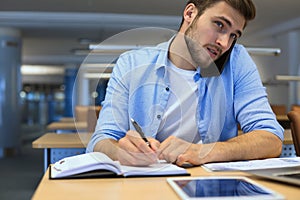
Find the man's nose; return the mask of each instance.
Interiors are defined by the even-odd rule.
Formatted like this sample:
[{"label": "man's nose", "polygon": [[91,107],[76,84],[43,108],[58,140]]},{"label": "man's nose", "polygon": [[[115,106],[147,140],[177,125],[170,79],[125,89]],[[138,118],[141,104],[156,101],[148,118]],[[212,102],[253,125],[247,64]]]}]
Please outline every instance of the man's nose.
[{"label": "man's nose", "polygon": [[222,49],[222,50],[226,49],[230,47],[230,36],[229,36],[226,34],[219,34],[216,40],[216,42]]}]

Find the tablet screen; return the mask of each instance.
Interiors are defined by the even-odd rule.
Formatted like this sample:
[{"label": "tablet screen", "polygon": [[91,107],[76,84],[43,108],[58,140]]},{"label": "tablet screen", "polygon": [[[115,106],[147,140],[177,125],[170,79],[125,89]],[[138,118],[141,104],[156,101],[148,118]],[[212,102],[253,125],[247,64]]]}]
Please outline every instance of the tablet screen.
[{"label": "tablet screen", "polygon": [[272,191],[255,184],[247,179],[241,178],[199,178],[195,179],[194,177],[190,179],[174,179],[170,182],[173,182],[173,188],[178,192],[180,196],[185,197],[192,198],[190,199],[197,198],[208,198],[212,197],[213,198],[222,197],[226,198],[233,197],[251,197],[255,198],[265,196],[273,196],[274,194]]}]

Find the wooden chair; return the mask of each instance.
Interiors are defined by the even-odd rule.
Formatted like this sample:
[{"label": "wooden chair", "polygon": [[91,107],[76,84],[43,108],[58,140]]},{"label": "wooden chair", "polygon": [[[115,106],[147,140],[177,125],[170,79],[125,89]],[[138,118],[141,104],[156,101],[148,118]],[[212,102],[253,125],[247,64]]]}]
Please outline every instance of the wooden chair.
[{"label": "wooden chair", "polygon": [[291,110],[294,111],[300,112],[300,105],[295,104],[291,106]]},{"label": "wooden chair", "polygon": [[78,122],[87,122],[88,112],[89,107],[87,106],[81,105],[77,105],[75,108],[75,121]]},{"label": "wooden chair", "polygon": [[279,122],[282,127],[286,129],[290,129],[290,122],[287,117],[287,109],[286,105],[282,104],[271,104],[271,108],[274,113],[276,116],[277,121]]},{"label": "wooden chair", "polygon": [[75,121],[78,122],[86,122],[87,124],[87,131],[90,132],[94,132],[94,131],[99,114],[102,107],[100,106],[87,106],[79,105],[75,107]]},{"label": "wooden chair", "polygon": [[275,115],[285,115],[287,114],[287,110],[286,105],[278,105],[272,104],[271,107]]},{"label": "wooden chair", "polygon": [[300,156],[300,112],[291,110],[293,111],[288,112],[288,114],[287,114],[291,124],[291,131],[294,145],[297,157],[298,156]]},{"label": "wooden chair", "polygon": [[87,118],[88,132],[94,132],[98,117],[102,107],[100,106],[89,106],[88,112],[87,114]]}]

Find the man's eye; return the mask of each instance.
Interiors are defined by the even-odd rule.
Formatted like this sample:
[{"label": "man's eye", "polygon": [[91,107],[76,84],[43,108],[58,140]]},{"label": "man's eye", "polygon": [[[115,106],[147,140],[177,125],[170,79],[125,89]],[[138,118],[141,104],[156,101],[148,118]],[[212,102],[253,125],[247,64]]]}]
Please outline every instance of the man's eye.
[{"label": "man's eye", "polygon": [[223,28],[224,27],[223,23],[219,21],[215,21],[215,23],[219,28]]}]

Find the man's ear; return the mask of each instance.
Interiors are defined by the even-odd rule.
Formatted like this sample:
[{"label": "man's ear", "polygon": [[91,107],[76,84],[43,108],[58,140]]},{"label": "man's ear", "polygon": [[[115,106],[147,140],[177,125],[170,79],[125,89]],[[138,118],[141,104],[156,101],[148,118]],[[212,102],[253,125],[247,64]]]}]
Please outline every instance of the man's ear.
[{"label": "man's ear", "polygon": [[198,11],[196,7],[193,3],[188,4],[186,7],[185,7],[183,15],[184,19],[184,21],[188,24],[190,24],[194,19],[197,15]]}]

